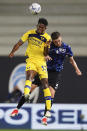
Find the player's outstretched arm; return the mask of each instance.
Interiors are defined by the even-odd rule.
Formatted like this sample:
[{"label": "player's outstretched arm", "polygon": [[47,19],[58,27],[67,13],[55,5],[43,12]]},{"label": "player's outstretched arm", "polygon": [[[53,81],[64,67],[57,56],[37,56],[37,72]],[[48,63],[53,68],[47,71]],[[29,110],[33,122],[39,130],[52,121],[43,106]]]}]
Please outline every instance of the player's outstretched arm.
[{"label": "player's outstretched arm", "polygon": [[12,58],[14,56],[15,50],[16,52],[23,43],[21,40],[19,41],[18,42],[18,43],[14,45],[14,46],[11,52],[10,51],[9,57]]},{"label": "player's outstretched arm", "polygon": [[74,68],[76,72],[76,74],[80,76],[81,74],[82,76],[82,74],[75,61],[73,57],[74,56],[70,57],[70,62]]}]

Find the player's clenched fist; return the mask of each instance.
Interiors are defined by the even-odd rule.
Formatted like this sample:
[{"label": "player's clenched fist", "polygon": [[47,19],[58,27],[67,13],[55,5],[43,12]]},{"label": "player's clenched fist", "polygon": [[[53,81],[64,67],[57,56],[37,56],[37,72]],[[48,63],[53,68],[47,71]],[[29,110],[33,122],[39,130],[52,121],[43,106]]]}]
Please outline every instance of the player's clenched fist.
[{"label": "player's clenched fist", "polygon": [[50,46],[51,42],[51,40],[50,40],[46,42],[47,46]]},{"label": "player's clenched fist", "polygon": [[14,54],[12,51],[9,55],[10,59],[11,58],[15,55]]}]

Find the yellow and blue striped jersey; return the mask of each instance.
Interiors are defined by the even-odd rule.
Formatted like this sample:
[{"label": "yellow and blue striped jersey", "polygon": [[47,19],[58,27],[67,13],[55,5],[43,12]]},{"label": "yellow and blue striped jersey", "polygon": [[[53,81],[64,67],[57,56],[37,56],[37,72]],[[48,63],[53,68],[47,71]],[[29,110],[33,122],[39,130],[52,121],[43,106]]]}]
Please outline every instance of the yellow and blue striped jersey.
[{"label": "yellow and blue striped jersey", "polygon": [[46,41],[49,41],[51,39],[50,34],[49,36],[46,32],[42,34],[37,33],[35,29],[31,30],[30,30],[24,34],[21,38],[22,41],[24,42],[28,41],[28,47],[27,47],[25,55],[29,57],[29,58],[43,60],[44,58],[44,53],[43,55],[44,51],[44,47],[46,47]]}]

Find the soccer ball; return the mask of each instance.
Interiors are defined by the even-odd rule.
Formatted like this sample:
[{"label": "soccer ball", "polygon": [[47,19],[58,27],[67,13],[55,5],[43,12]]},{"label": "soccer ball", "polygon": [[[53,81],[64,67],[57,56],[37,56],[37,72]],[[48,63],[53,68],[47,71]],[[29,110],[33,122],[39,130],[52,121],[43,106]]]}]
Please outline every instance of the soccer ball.
[{"label": "soccer ball", "polygon": [[35,14],[39,14],[41,11],[41,5],[37,3],[32,3],[29,7],[30,12],[35,15]]}]

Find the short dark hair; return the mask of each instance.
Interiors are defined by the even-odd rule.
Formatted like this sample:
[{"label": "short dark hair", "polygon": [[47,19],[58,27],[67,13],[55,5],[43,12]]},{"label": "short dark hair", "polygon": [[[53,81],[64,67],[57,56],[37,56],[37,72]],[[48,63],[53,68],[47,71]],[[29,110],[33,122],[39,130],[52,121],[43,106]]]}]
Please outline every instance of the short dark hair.
[{"label": "short dark hair", "polygon": [[62,35],[58,32],[53,32],[51,35],[52,40],[54,40],[60,37]]},{"label": "short dark hair", "polygon": [[47,19],[43,18],[41,18],[38,20],[38,24],[45,24],[43,25],[48,26],[48,22]]}]

